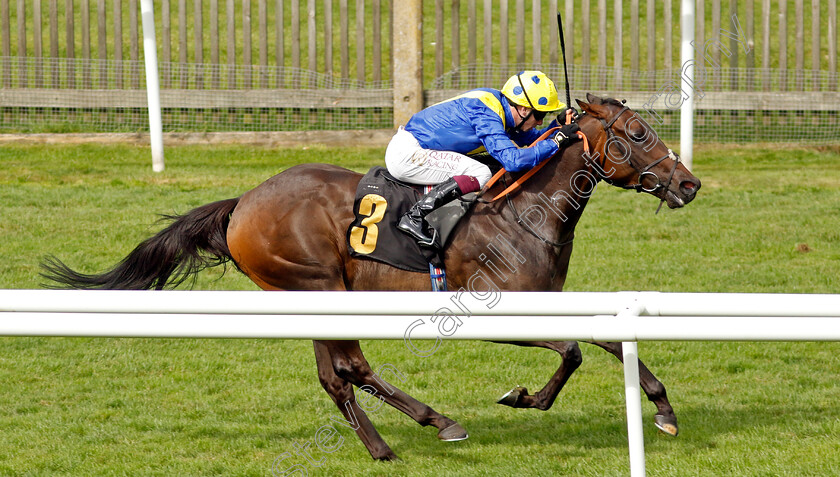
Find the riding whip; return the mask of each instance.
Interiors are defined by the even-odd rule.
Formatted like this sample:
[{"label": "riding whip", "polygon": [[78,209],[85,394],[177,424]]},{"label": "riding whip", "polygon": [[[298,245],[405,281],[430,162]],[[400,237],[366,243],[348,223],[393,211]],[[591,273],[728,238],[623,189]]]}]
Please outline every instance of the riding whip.
[{"label": "riding whip", "polygon": [[562,20],[560,11],[558,11],[557,16],[558,28],[563,59],[564,72],[565,76],[566,96],[566,101],[567,107],[572,107],[571,105],[570,90],[568,73],[567,66],[565,44],[563,31]]}]

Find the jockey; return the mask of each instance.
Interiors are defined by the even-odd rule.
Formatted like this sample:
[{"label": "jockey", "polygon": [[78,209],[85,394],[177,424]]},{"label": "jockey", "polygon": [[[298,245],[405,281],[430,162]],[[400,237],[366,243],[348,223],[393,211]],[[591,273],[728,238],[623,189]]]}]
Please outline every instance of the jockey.
[{"label": "jockey", "polygon": [[521,148],[529,145],[548,129],[560,125],[555,118],[546,128],[538,129],[547,113],[566,109],[566,105],[559,101],[555,84],[541,71],[521,71],[507,81],[501,91],[488,88],[476,89],[429,107],[413,115],[405,126],[399,128],[387,147],[385,161],[389,173],[399,180],[414,184],[436,185],[411,208],[399,221],[398,228],[414,237],[421,246],[435,247],[435,234],[426,232],[423,219],[435,209],[465,194],[479,190],[491,179],[491,171],[487,166],[467,156],[486,152],[510,172],[526,170],[555,155],[559,150],[578,138],[574,133],[580,129],[575,123],[564,126],[550,138],[540,141],[530,148]]}]

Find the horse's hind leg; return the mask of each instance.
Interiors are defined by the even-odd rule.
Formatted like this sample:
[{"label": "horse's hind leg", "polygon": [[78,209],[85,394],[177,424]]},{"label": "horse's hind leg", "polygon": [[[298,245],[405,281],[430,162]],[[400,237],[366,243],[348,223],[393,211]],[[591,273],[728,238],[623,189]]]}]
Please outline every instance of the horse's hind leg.
[{"label": "horse's hind leg", "polygon": [[[677,436],[678,432],[677,420],[673,409],[668,399],[665,387],[652,373],[644,364],[640,359],[639,361],[640,384],[642,388],[649,400],[655,404],[657,408],[657,413],[655,416],[655,425],[663,432],[672,436]],[[619,342],[589,342],[600,347],[611,353],[623,362],[622,344]]]},{"label": "horse's hind leg", "polygon": [[546,385],[534,395],[530,395],[525,387],[516,387],[499,399],[498,403],[517,408],[534,408],[547,411],[553,404],[557,396],[572,374],[580,365],[582,361],[582,356],[577,342],[573,341],[558,342],[550,341],[528,341],[526,342],[500,342],[519,346],[538,347],[554,350],[562,356],[562,363]]},{"label": "horse's hind leg", "polygon": [[[432,425],[438,429],[438,438],[445,441],[456,441],[466,439],[469,435],[457,422],[443,415],[387,382],[378,374],[374,373],[363,354],[358,341],[333,341],[328,344],[331,355],[333,368],[337,375],[373,396],[359,399],[368,410],[376,410],[383,401],[409,416],[422,426]],[[388,371],[399,379],[403,380],[401,373],[392,366],[386,364],[379,368],[380,373],[384,374],[383,369]],[[369,403],[366,407],[363,403]]]},{"label": "horse's hind leg", "polygon": [[383,460],[392,460],[398,458],[379,434],[363,410],[357,402],[351,384],[335,372],[329,347],[332,342],[315,341],[314,346],[319,379],[323,387],[338,407],[347,423],[342,423],[354,429],[361,440],[374,459]]}]

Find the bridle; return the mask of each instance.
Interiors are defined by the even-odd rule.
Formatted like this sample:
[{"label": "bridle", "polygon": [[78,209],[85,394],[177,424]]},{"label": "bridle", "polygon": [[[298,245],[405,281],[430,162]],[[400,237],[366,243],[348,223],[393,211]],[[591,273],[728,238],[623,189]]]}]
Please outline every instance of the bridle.
[{"label": "bridle", "polygon": [[[627,189],[634,190],[638,193],[645,192],[652,194],[662,188],[666,189],[671,183],[679,163],[681,158],[670,149],[668,149],[668,153],[659,158],[640,169],[628,158],[629,165],[638,173],[638,184],[616,184],[607,176],[603,172],[606,166],[608,145],[610,141],[615,135],[612,129],[613,124],[627,111],[631,109],[625,104],[620,111],[608,121],[602,118],[598,118],[607,136],[607,140],[604,147],[603,161],[600,165],[600,169],[596,171],[600,178],[611,185]],[[672,159],[674,163],[667,180],[663,183],[659,176],[650,170],[668,158]],[[646,188],[643,184],[643,180],[646,175],[650,175],[656,180],[656,184],[651,188]],[[657,214],[665,200],[664,195],[656,211]]]},{"label": "bridle", "polygon": [[[632,160],[628,159],[630,165],[638,174],[637,184],[617,184],[605,174],[607,148],[611,138],[616,137],[611,126],[627,111],[631,109],[624,104],[622,109],[614,116],[609,121],[599,118],[603,129],[608,136],[604,148],[603,160],[595,172],[600,180],[604,181],[611,185],[625,189],[634,190],[638,193],[642,192],[653,193],[662,188],[666,189],[671,183],[681,158],[670,149],[666,154],[640,169],[633,164]],[[574,241],[574,235],[562,242],[555,242],[543,237],[521,218],[510,197],[506,193],[505,198],[514,215],[516,222],[530,234],[549,245],[560,248]],[[667,181],[663,182],[651,169],[668,158],[673,160],[674,164],[669,174]],[[646,188],[643,184],[643,180],[646,175],[652,175],[657,183],[651,188]],[[664,194],[656,211],[657,215],[665,201]],[[583,116],[587,112],[582,112],[579,117]]]}]

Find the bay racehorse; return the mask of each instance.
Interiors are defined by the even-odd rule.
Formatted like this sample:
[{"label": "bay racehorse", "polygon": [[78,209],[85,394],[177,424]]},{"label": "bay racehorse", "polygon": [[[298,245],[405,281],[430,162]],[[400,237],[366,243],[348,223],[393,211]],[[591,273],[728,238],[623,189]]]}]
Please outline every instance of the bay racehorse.
[{"label": "bay racehorse", "polygon": [[[344,232],[353,219],[353,201],[360,174],[328,164],[303,164],[285,170],[240,197],[214,202],[172,218],[168,227],[142,243],[109,272],[91,275],[76,272],[52,256],[45,261],[43,275],[63,287],[109,289],[160,289],[177,285],[199,270],[231,261],[263,290],[428,290],[429,275],[405,271],[370,260],[351,258]],[[499,235],[515,247],[519,262],[530,264],[526,273],[509,273],[504,282],[495,282],[500,290],[537,291],[562,291],[573,246],[573,231],[598,180],[612,185],[652,194],[674,209],[691,202],[701,183],[686,169],[639,115],[619,101],[587,95],[587,101],[577,100],[583,112],[578,123],[586,139],[563,150],[504,200],[479,202],[455,228],[444,256],[450,289],[467,288],[470,277],[485,264],[484,246]],[[396,458],[355,399],[353,387],[371,386],[385,401],[424,426],[436,426],[440,440],[466,439],[468,433],[457,423],[375,376],[356,341],[315,341],[314,346],[320,382],[375,459]],[[521,346],[544,347],[562,355],[562,364],[542,390],[532,395],[524,388],[517,388],[505,395],[499,403],[521,408],[549,409],[573,371],[582,363],[577,342],[515,342]],[[655,424],[666,433],[677,435],[677,421],[664,387],[641,362],[641,387],[657,408]],[[621,343],[595,342],[599,346],[621,359]],[[584,141],[591,147],[589,153],[584,152]]]}]

